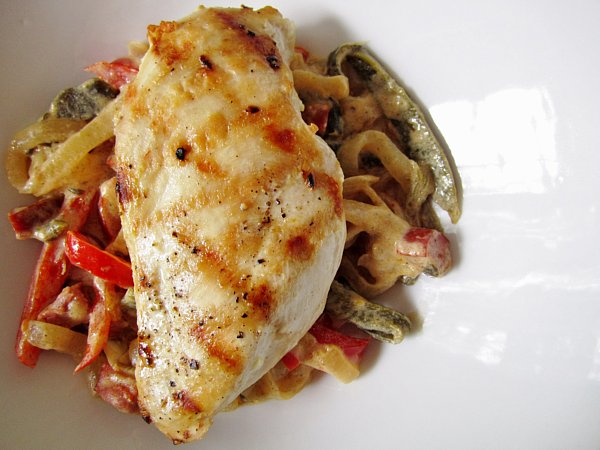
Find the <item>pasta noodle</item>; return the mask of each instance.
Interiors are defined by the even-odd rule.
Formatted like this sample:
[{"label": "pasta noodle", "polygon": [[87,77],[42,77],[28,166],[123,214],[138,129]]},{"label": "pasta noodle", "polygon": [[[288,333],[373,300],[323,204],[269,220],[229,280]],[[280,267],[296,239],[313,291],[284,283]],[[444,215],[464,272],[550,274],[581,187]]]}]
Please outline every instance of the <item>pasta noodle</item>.
[{"label": "pasta noodle", "polygon": [[[345,141],[338,151],[338,158],[346,176],[372,173],[382,175],[386,173],[390,175],[384,180],[390,177],[397,182],[398,186],[386,186],[385,192],[395,192],[397,198],[402,197],[401,202],[404,206],[404,210],[407,216],[413,218],[417,217],[422,205],[434,191],[433,179],[426,167],[422,167],[398,150],[389,137],[382,132],[374,130],[368,130],[357,134]],[[378,163],[375,167],[363,164],[364,156],[377,159]]]},{"label": "pasta noodle", "polygon": [[307,365],[302,365],[291,371],[282,363],[280,362],[268,372],[252,386],[243,392],[235,403],[235,406],[262,402],[268,400],[285,400],[290,398],[297,394],[304,386],[310,382],[312,372],[312,368]]},{"label": "pasta noodle", "polygon": [[364,201],[344,199],[344,207],[351,237],[347,244],[346,250],[340,268],[340,274],[344,276],[357,291],[368,298],[372,298],[393,286],[401,276],[414,278],[422,271],[421,267],[413,265],[410,259],[396,253],[396,242],[401,239],[411,227],[408,223],[393,213],[368,183],[365,179],[361,190],[356,189],[354,195],[358,197],[362,194],[370,199],[376,199],[373,205]]},{"label": "pasta noodle", "polygon": [[343,99],[349,95],[349,88],[348,79],[344,76],[328,76],[317,74],[311,71],[298,69],[293,71],[294,83],[296,90],[302,93],[308,93],[324,98],[333,98],[337,100]]}]

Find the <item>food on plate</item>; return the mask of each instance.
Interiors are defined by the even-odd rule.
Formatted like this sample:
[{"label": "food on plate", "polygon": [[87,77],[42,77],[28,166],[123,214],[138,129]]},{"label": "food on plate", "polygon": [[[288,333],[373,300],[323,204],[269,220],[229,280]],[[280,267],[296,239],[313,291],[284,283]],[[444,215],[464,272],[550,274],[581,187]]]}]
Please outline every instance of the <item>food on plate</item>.
[{"label": "food on plate", "polygon": [[371,339],[398,344],[412,327],[407,315],[371,301],[398,282],[412,284],[422,272],[439,277],[451,268],[450,247],[432,204],[437,203],[456,223],[461,213],[451,166],[419,108],[366,50],[358,44],[343,44],[325,61],[296,46],[294,26],[273,8],[200,8],[185,19],[148,26],[148,43],[132,43],[128,57],[87,67],[98,77],[59,93],[42,119],[17,133],[7,154],[7,176],[18,191],[39,197],[32,204],[12,210],[8,216],[18,239],[39,239],[43,244],[17,334],[16,353],[22,363],[34,368],[42,348],[68,354],[77,360],[76,373],[87,373],[93,392],[122,412],[139,413],[176,443],[202,438],[216,413],[269,398],[290,398],[310,381],[313,369],[326,372],[347,383],[359,376],[359,363]]}]

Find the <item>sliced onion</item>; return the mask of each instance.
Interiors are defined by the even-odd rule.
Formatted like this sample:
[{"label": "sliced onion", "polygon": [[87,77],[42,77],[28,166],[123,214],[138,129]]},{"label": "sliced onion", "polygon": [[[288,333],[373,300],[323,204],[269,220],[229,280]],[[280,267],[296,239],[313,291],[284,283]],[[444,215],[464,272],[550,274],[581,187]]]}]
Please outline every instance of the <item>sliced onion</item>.
[{"label": "sliced onion", "polygon": [[42,144],[47,144],[65,141],[69,136],[78,131],[85,126],[86,121],[57,118],[49,118],[37,122],[17,132],[12,141],[7,155],[6,164],[7,175],[10,183],[22,193],[28,178],[28,174],[29,158],[28,154],[30,150]]}]

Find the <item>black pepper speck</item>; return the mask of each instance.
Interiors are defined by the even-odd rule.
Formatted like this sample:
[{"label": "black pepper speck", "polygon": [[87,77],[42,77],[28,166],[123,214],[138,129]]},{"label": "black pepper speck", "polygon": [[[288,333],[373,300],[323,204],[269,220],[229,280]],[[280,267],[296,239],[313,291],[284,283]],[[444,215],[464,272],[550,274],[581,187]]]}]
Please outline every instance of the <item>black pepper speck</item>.
[{"label": "black pepper speck", "polygon": [[200,61],[203,67],[209,70],[211,70],[213,69],[213,65],[209,58],[205,55],[201,55],[200,57]]},{"label": "black pepper speck", "polygon": [[276,70],[280,68],[279,60],[278,60],[277,56],[273,55],[268,55],[266,58],[267,61],[272,69]]}]

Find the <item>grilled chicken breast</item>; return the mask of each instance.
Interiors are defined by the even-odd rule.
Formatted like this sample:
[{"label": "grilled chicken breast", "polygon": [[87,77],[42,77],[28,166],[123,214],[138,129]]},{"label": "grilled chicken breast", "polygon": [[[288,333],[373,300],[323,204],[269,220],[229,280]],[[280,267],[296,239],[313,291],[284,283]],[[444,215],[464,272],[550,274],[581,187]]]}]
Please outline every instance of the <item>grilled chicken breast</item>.
[{"label": "grilled chicken breast", "polygon": [[138,319],[139,357],[135,369],[141,412],[176,443],[199,439],[207,430],[214,416],[274,365],[304,335],[323,310],[326,295],[339,264],[345,238],[345,225],[342,207],[342,172],[332,151],[301,119],[301,103],[295,91],[288,63],[294,48],[294,27],[274,9],[201,9],[179,22],[165,22],[148,28],[150,48],[143,60],[136,80],[123,91],[123,108],[116,118],[116,166],[123,230],[132,261]]}]

